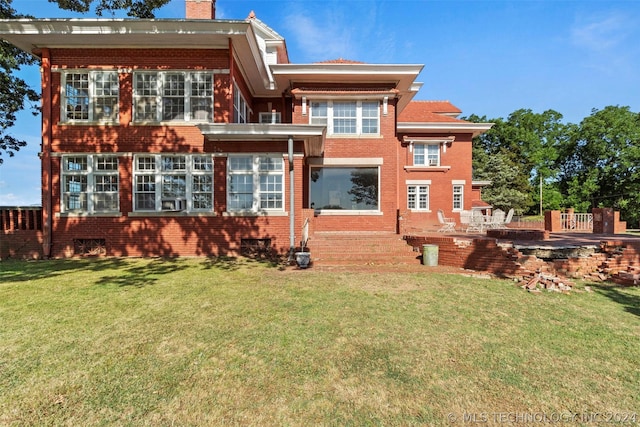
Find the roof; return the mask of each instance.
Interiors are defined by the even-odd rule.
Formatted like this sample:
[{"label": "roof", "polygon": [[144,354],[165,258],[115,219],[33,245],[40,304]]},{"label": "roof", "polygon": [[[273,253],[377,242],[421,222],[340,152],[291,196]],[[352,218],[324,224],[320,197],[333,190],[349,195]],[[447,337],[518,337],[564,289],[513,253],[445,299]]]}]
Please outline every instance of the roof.
[{"label": "roof", "polygon": [[426,121],[422,118],[426,116],[435,114],[444,115],[451,117],[457,117],[462,111],[448,101],[411,101],[399,115],[399,121],[408,122],[417,122]]}]

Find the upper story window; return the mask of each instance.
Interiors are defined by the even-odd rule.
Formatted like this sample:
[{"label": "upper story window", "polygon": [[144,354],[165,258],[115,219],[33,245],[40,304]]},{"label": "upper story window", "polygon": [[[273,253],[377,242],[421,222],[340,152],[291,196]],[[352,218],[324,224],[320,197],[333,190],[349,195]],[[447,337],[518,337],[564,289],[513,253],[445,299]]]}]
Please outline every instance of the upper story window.
[{"label": "upper story window", "polygon": [[249,123],[249,118],[250,110],[246,101],[238,85],[234,83],[234,102],[233,104],[234,108],[234,112],[233,123]]},{"label": "upper story window", "polygon": [[213,207],[213,163],[211,155],[172,155],[147,154],[134,156],[134,211],[211,211]]},{"label": "upper story window", "polygon": [[118,75],[116,71],[82,71],[68,71],[63,73],[62,78],[63,84],[62,97],[63,121],[72,122],[89,122],[93,121],[112,122],[118,121],[119,86]]},{"label": "upper story window", "polygon": [[312,101],[310,107],[310,124],[327,125],[327,133],[331,135],[378,135],[380,131],[380,122],[379,101],[330,101]]},{"label": "upper story window", "polygon": [[253,155],[229,156],[228,163],[228,184],[227,205],[229,211],[245,211],[254,213],[262,211],[276,210],[283,211],[284,189],[283,185],[284,177],[283,157],[274,157]]},{"label": "upper story window", "polygon": [[133,96],[135,121],[151,121],[155,122],[168,121],[200,121],[209,122],[213,121],[213,89],[214,81],[212,72],[198,72],[176,71],[157,72],[146,71],[134,73],[134,83]]},{"label": "upper story window", "polygon": [[440,147],[439,143],[437,144],[415,144],[413,148],[413,162],[414,166],[425,166],[436,167],[440,166]]},{"label": "upper story window", "polygon": [[70,155],[62,157],[62,189],[61,212],[93,213],[114,212],[119,212],[119,184],[118,161],[117,157],[109,155]]}]

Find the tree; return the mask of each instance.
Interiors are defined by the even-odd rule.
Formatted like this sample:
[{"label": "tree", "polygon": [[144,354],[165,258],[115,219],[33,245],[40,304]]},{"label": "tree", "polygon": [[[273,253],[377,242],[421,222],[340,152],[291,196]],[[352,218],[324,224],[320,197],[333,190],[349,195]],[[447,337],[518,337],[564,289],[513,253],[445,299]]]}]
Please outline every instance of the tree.
[{"label": "tree", "polygon": [[[22,79],[16,75],[22,67],[32,65],[37,62],[35,57],[20,50],[5,41],[0,41],[0,164],[4,163],[2,156],[4,152],[11,157],[27,143],[10,134],[8,130],[15,125],[16,114],[28,107],[35,116],[39,113],[39,107],[37,103],[39,99],[38,93],[34,90]],[[0,0],[0,19],[8,19],[27,18],[27,15],[21,15],[11,8],[10,0]]]},{"label": "tree", "polygon": [[171,0],[48,0],[52,3],[57,3],[61,9],[84,13],[91,11],[91,7],[95,2],[95,12],[98,16],[102,16],[106,12],[114,13],[120,10],[126,11],[128,16],[136,18],[154,18],[154,11],[159,8],[167,4]]},{"label": "tree", "polygon": [[[40,97],[38,92],[32,88],[21,78],[16,74],[24,67],[38,64],[38,58],[20,50],[5,41],[0,40],[0,165],[4,161],[2,156],[5,154],[12,158],[18,150],[26,145],[26,141],[20,139],[10,133],[10,129],[15,125],[18,112],[27,109],[35,115],[39,114],[40,109],[39,104]],[[58,4],[61,9],[84,13],[89,12],[93,3],[95,3],[95,13],[100,16],[107,12],[114,13],[121,10],[126,11],[128,16],[139,18],[154,18],[154,10],[168,3],[170,0],[48,0]],[[12,8],[12,0],[0,0],[0,19],[8,19],[31,18],[31,16],[20,14]]]},{"label": "tree", "polygon": [[629,107],[607,106],[602,110],[592,109],[592,114],[581,122],[566,150],[566,161],[562,168],[561,177],[563,191],[567,196],[569,202],[586,210],[595,207],[613,207],[621,211],[621,217],[636,228],[640,220],[640,114],[630,111]]}]

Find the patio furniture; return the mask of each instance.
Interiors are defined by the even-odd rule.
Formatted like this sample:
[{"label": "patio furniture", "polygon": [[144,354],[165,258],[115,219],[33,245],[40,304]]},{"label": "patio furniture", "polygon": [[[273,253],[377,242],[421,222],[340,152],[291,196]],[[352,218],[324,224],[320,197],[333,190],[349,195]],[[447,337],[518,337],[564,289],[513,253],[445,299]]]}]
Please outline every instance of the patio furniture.
[{"label": "patio furniture", "polygon": [[505,226],[510,223],[511,223],[512,220],[514,215],[514,208],[511,208],[508,212],[507,214],[504,222]]},{"label": "patio furniture", "polygon": [[439,220],[440,227],[437,232],[454,232],[455,230],[456,223],[454,219],[445,217],[442,208],[437,211],[438,222]]},{"label": "patio furniture", "polygon": [[481,212],[473,210],[464,210],[460,212],[460,221],[462,225],[463,230],[467,232],[482,232],[484,228],[484,224],[485,222],[484,217]]},{"label": "patio furniture", "polygon": [[496,209],[498,210],[495,210],[492,216],[488,219],[487,224],[487,228],[495,229],[504,227],[505,221],[505,212],[500,209]]}]

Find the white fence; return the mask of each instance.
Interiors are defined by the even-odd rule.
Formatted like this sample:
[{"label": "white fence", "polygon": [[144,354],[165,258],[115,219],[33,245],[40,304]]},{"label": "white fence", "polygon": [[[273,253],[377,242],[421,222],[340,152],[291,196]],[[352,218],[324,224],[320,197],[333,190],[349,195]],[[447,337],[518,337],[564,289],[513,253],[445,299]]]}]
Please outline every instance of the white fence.
[{"label": "white fence", "polygon": [[561,217],[562,231],[593,232],[593,213],[561,213]]}]

